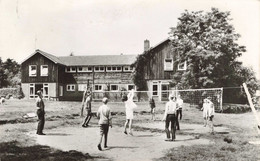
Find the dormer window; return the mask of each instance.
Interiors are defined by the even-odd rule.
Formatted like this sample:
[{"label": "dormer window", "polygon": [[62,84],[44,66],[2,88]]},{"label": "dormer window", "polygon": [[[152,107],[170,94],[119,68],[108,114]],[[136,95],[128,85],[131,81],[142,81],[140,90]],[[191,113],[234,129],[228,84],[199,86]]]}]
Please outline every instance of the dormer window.
[{"label": "dormer window", "polygon": [[77,70],[77,72],[92,72],[92,67],[78,67]]},{"label": "dormer window", "polygon": [[172,58],[168,58],[164,60],[164,70],[167,71],[173,71],[173,59]]},{"label": "dormer window", "polygon": [[76,71],[76,67],[66,67],[66,70],[65,71],[69,73],[75,73]]},{"label": "dormer window", "polygon": [[178,69],[179,71],[183,71],[187,69],[187,62],[185,61],[183,62],[178,64]]},{"label": "dormer window", "polygon": [[129,66],[124,66],[123,69],[124,72],[132,72],[134,70],[133,67]]},{"label": "dormer window", "polygon": [[122,67],[120,66],[107,66],[106,69],[107,72],[121,72],[122,71]]},{"label": "dormer window", "polygon": [[100,66],[96,66],[94,69],[95,72],[104,72],[104,67]]}]

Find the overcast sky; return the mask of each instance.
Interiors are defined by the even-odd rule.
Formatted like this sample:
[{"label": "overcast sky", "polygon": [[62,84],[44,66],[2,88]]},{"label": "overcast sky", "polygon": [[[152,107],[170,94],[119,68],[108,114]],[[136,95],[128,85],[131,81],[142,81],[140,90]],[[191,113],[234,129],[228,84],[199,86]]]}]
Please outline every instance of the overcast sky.
[{"label": "overcast sky", "polygon": [[177,19],[184,10],[195,11],[201,10],[208,11],[213,7],[219,8],[222,11],[231,11],[232,22],[236,30],[241,36],[238,44],[246,46],[247,52],[239,59],[247,66],[252,66],[257,73],[260,69],[260,0],[108,0],[24,0],[0,0],[0,57],[4,60],[9,57],[19,62],[25,59],[37,49],[39,49],[57,56],[67,56],[72,52],[76,55],[113,55],[122,53],[125,54],[140,54],[143,50],[143,41],[146,39],[150,40],[151,47],[166,39],[170,30],[169,28],[176,26]]}]

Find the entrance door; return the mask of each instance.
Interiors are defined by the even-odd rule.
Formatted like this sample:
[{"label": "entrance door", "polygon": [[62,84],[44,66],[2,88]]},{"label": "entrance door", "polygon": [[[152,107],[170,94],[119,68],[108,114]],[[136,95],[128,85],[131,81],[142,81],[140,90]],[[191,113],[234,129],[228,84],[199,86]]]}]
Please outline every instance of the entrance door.
[{"label": "entrance door", "polygon": [[169,93],[169,85],[167,84],[161,84],[161,101],[168,101]]}]

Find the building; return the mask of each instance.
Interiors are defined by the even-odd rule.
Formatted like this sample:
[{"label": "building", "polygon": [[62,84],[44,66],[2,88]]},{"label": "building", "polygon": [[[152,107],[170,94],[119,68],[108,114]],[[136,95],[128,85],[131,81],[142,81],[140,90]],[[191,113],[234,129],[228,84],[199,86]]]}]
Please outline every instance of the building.
[{"label": "building", "polygon": [[[133,72],[134,69],[130,66],[136,61],[137,55],[123,55],[81,56],[69,56],[57,57],[37,49],[34,53],[21,63],[22,75],[22,88],[26,98],[36,98],[36,91],[42,89],[43,91],[44,98],[57,98],[60,100],[81,100],[83,91],[87,87],[91,87],[96,99],[102,98],[106,94],[105,91],[110,91],[109,94],[113,94],[113,97],[117,99],[122,95],[122,90],[131,90],[132,88],[137,89],[132,80]],[[168,96],[169,92],[170,84],[173,80],[174,68],[174,54],[171,52],[170,39],[166,39],[153,47],[150,47],[150,42],[147,40],[144,41],[144,50],[143,54],[147,54],[150,55],[149,59],[144,65],[144,78],[147,84],[147,93],[146,98],[153,96],[156,100],[161,101],[168,100]],[[186,70],[186,63],[178,65],[178,70]]]},{"label": "building", "polygon": [[61,100],[81,100],[83,91],[87,86],[91,87],[94,92],[96,92],[96,98],[103,97],[103,91],[111,91],[118,94],[122,89],[126,90],[130,90],[135,87],[132,81],[132,75],[133,69],[130,65],[136,60],[136,55],[122,55],[80,56],[71,56],[57,57],[40,50],[36,50],[34,53],[21,63],[22,78],[22,88],[26,98],[35,98],[37,90],[43,90],[43,95],[45,99],[53,98]]},{"label": "building", "polygon": [[[186,62],[176,65],[173,64],[176,62],[176,56],[171,50],[171,43],[170,45],[171,40],[170,39],[166,39],[153,47],[150,47],[150,44],[148,40],[144,40],[144,52],[143,54],[149,55],[149,59],[146,60],[146,63],[144,63],[144,78],[147,84],[147,88],[149,92],[148,93],[149,97],[153,96],[156,100],[163,101],[169,100],[168,99],[169,91],[167,90],[170,90],[170,83],[173,82],[173,75],[176,70],[186,70],[187,64],[186,66]],[[175,69],[176,67],[177,65],[177,69]]]}]

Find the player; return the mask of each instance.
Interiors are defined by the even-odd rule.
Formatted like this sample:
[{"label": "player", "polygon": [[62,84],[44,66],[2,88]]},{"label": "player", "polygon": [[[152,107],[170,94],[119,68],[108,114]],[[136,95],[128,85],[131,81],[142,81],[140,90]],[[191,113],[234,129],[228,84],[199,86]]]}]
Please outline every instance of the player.
[{"label": "player", "polygon": [[152,96],[149,101],[149,103],[150,105],[152,118],[150,119],[155,120],[155,109],[156,105],[155,107],[155,102],[153,98],[153,96]]},{"label": "player", "polygon": [[36,103],[37,111],[38,121],[39,121],[38,123],[37,130],[36,134],[41,135],[46,135],[43,132],[45,121],[45,107],[42,97],[42,91],[40,90],[38,91],[36,92],[38,93],[36,93],[38,97],[37,96]]},{"label": "player", "polygon": [[133,89],[128,93],[127,97],[127,101],[125,101],[126,115],[126,121],[124,127],[124,133],[127,134],[128,134],[127,131],[127,124],[129,127],[129,134],[132,135],[133,135],[132,130],[133,114],[134,110],[137,106],[133,101],[134,93],[134,89]]},{"label": "player", "polygon": [[81,116],[83,116],[83,111],[85,108],[86,112],[86,116],[84,120],[83,119],[82,127],[88,127],[88,124],[92,116],[91,105],[92,98],[91,96],[91,92],[90,88],[88,88],[84,91],[83,95],[82,104],[81,112]]},{"label": "player", "polygon": [[107,148],[107,140],[109,128],[110,125],[112,129],[112,121],[110,108],[107,106],[108,100],[109,99],[105,97],[102,99],[103,105],[100,106],[97,112],[97,117],[99,120],[98,125],[99,123],[100,129],[100,140],[98,146],[97,146],[100,151],[102,150],[102,149],[101,145],[103,136],[104,136],[104,148]]},{"label": "player", "polygon": [[177,113],[176,126],[177,130],[180,130],[179,119],[178,121],[180,115],[180,121],[182,118],[182,112],[183,100],[182,100],[180,95],[179,94],[176,101],[177,107]]},{"label": "player", "polygon": [[[176,98],[172,95],[170,95],[169,98],[169,102],[166,103],[165,112],[164,116],[162,120],[164,121],[165,119],[165,128],[167,139],[164,141],[175,141],[176,137],[175,135],[176,125],[176,113],[177,109],[175,100]],[[171,128],[172,138],[170,137],[169,124],[170,122],[171,124]]]}]

